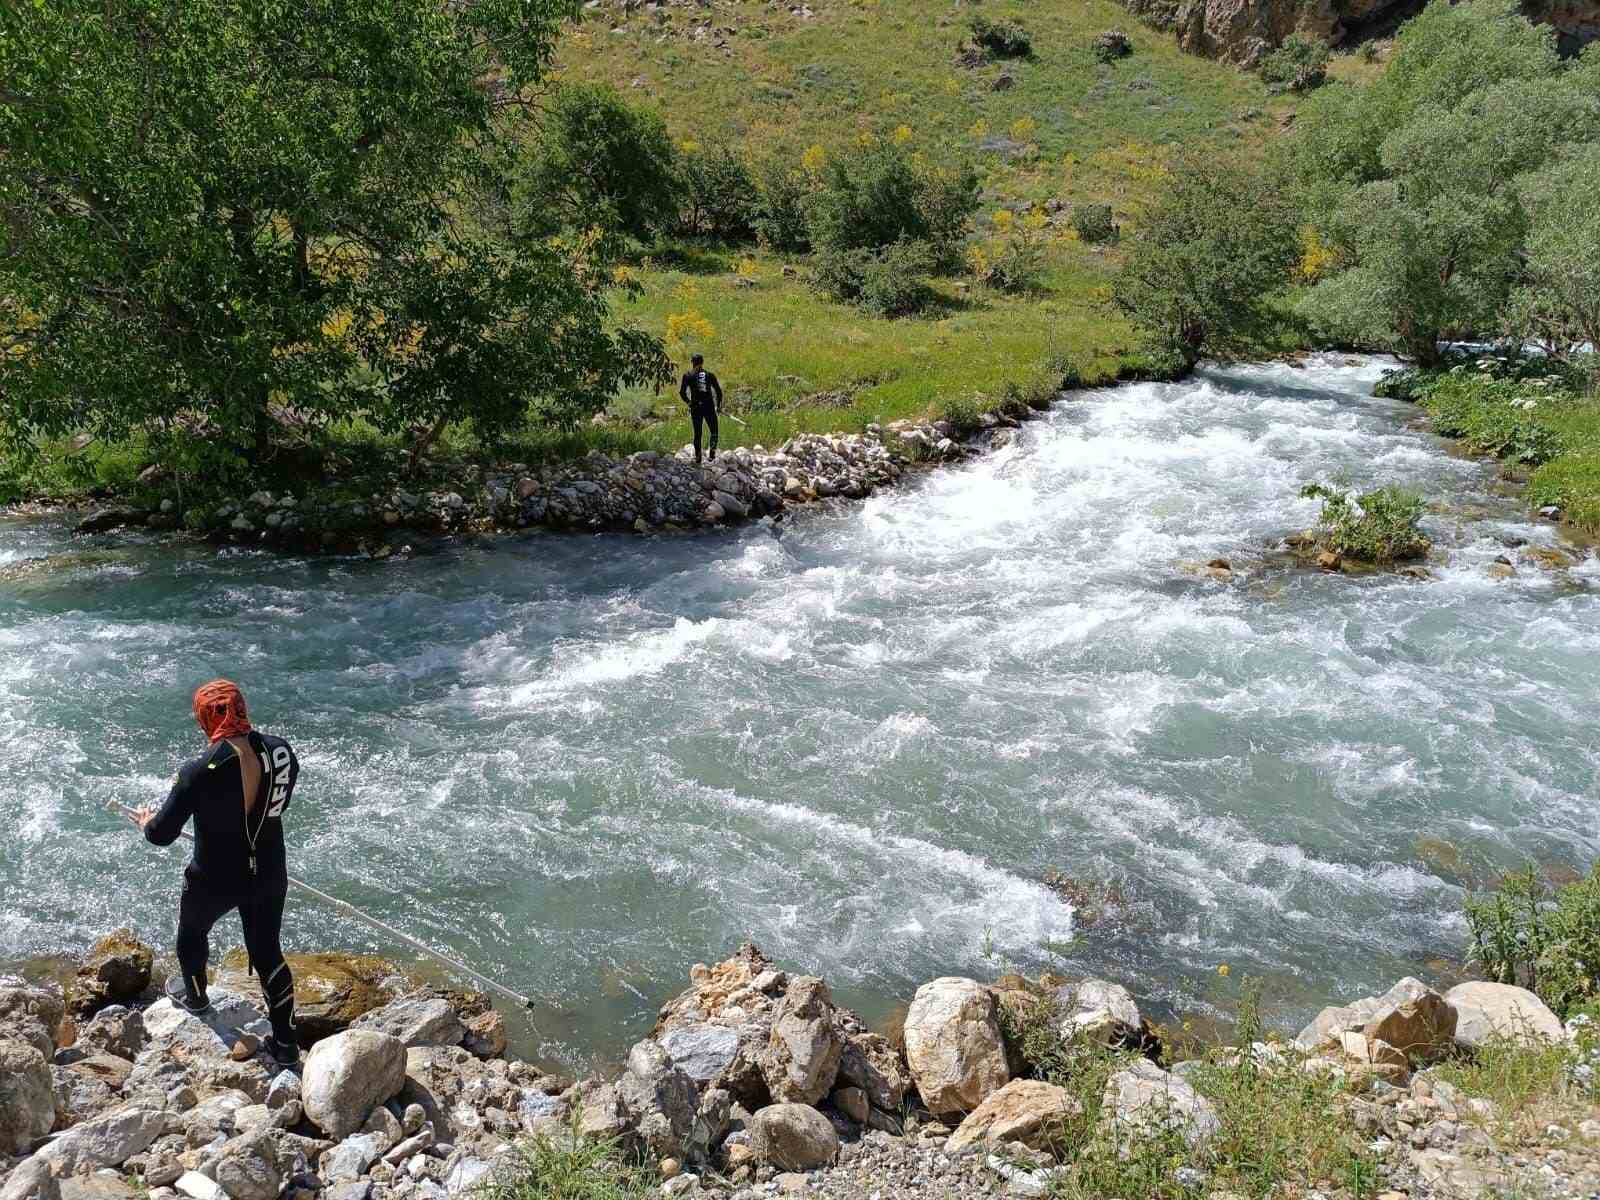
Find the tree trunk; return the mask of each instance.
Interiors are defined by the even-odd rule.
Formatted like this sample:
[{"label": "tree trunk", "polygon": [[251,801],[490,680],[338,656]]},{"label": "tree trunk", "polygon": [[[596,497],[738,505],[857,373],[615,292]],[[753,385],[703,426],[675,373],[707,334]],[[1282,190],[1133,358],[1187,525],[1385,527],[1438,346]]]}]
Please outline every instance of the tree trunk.
[{"label": "tree trunk", "polygon": [[441,435],[449,420],[448,416],[440,415],[432,426],[423,431],[414,443],[410,452],[407,471],[409,475],[415,476],[418,472],[423,457]]}]

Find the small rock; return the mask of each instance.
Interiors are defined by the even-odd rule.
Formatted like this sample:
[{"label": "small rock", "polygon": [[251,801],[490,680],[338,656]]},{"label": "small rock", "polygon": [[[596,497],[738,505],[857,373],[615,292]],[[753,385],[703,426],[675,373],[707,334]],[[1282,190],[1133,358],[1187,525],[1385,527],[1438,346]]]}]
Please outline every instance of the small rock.
[{"label": "small rock", "polygon": [[779,1103],[760,1109],[749,1124],[751,1147],[759,1159],[781,1170],[802,1171],[825,1165],[833,1160],[840,1148],[840,1140],[831,1123],[816,1108],[796,1103]]}]

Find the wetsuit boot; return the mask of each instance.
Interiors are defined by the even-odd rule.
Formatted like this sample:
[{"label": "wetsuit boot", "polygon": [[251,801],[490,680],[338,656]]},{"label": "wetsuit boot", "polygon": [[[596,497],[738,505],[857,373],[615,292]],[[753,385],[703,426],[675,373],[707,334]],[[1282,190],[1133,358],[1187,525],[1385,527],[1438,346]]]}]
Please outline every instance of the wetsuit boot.
[{"label": "wetsuit boot", "polygon": [[168,978],[164,987],[164,992],[174,1005],[193,1015],[200,1015],[210,1012],[212,1007],[204,987],[204,977],[200,977],[201,986],[197,991],[185,977],[173,976]]}]

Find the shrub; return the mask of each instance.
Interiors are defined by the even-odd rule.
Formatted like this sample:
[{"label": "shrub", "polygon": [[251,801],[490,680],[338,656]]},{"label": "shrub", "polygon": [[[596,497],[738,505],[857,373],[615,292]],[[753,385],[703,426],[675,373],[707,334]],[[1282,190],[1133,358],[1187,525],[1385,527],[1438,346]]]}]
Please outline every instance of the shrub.
[{"label": "shrub", "polygon": [[1133,53],[1132,41],[1122,30],[1108,30],[1098,35],[1091,44],[1095,58],[1102,63],[1109,63],[1117,59],[1129,56]]},{"label": "shrub", "polygon": [[780,252],[802,252],[810,248],[810,236],[807,221],[807,203],[811,189],[809,175],[803,170],[796,170],[774,157],[759,164],[755,171],[756,203],[752,221],[757,236],[763,245]]},{"label": "shrub", "polygon": [[1020,293],[1035,289],[1042,278],[1046,256],[1046,247],[1043,232],[1047,224],[1042,213],[1031,213],[1019,222],[1011,223],[1003,236],[971,249],[970,258],[975,279],[982,285],[1004,293]]},{"label": "shrub", "polygon": [[1120,231],[1114,219],[1112,206],[1102,203],[1081,203],[1073,206],[1071,216],[1072,226],[1081,240],[1090,243],[1103,243],[1117,241]]},{"label": "shrub", "polygon": [[1441,376],[1434,369],[1411,367],[1387,371],[1374,387],[1373,396],[1412,402],[1421,402]]},{"label": "shrub", "polygon": [[676,215],[674,151],[661,115],[653,108],[631,105],[610,85],[582,83],[561,85],[553,93],[537,139],[522,166],[517,207],[520,233],[538,239],[563,228],[586,228],[597,223],[644,241],[671,224]]},{"label": "shrub", "polygon": [[1529,499],[1534,506],[1556,505],[1562,509],[1565,520],[1593,535],[1600,535],[1600,447],[1586,451],[1565,455],[1540,466],[1529,479]]},{"label": "shrub", "polygon": [[1492,980],[1531,988],[1560,1017],[1600,995],[1594,966],[1600,963],[1600,872],[1552,891],[1531,867],[1506,877],[1494,892],[1466,900],[1465,908],[1471,939],[1469,956]]},{"label": "shrub", "polygon": [[964,438],[976,432],[981,427],[979,407],[974,399],[965,395],[951,397],[944,402],[940,417],[950,425],[953,437]]},{"label": "shrub", "polygon": [[1318,544],[1344,557],[1359,562],[1383,564],[1425,557],[1432,543],[1418,526],[1424,510],[1423,498],[1416,492],[1392,485],[1364,494],[1353,501],[1346,493],[1318,484],[1308,484],[1300,492],[1302,498],[1317,498],[1323,501],[1319,522]]},{"label": "shrub", "polygon": [[820,250],[880,249],[904,241],[924,243],[933,256],[935,270],[950,270],[959,260],[959,249],[979,204],[978,180],[972,168],[945,169],[920,166],[902,145],[881,143],[829,158],[821,170],[820,186],[809,201],[808,220],[811,243]]},{"label": "shrub", "polygon": [[1324,41],[1298,33],[1293,33],[1279,47],[1264,57],[1259,68],[1260,74],[1271,90],[1302,92],[1313,90],[1325,83],[1330,50]]},{"label": "shrub", "polygon": [[1450,372],[1438,377],[1426,391],[1424,402],[1439,435],[1464,440],[1472,450],[1526,465],[1540,465],[1559,455],[1563,448],[1560,435],[1536,417],[1539,407],[1554,403],[1548,393],[1531,388],[1514,378],[1496,379],[1482,375]]},{"label": "shrub", "polygon": [[882,316],[910,315],[924,310],[934,298],[927,278],[935,268],[936,256],[926,242],[903,240],[881,248],[821,249],[815,256],[816,282],[825,292],[842,301],[858,304],[869,312]]},{"label": "shrub", "polygon": [[729,242],[749,239],[755,232],[754,223],[758,205],[756,187],[750,171],[737,151],[724,143],[702,147],[686,148],[678,155],[676,175],[680,202],[679,227],[683,233],[710,237]]},{"label": "shrub", "polygon": [[1007,59],[1026,58],[1030,56],[1032,51],[1030,34],[1020,22],[1010,19],[991,21],[981,15],[972,17],[970,25],[972,44],[994,57]]},{"label": "shrub", "polygon": [[659,1192],[652,1177],[640,1166],[627,1160],[614,1142],[580,1139],[575,1129],[557,1140],[543,1135],[516,1145],[509,1169],[498,1170],[475,1194],[481,1200],[642,1200]]}]

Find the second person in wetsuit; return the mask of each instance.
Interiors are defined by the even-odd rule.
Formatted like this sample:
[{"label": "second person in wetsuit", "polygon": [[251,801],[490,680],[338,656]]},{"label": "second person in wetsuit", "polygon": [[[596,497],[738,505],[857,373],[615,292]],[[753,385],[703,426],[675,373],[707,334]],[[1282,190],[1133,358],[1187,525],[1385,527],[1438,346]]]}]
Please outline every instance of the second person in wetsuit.
[{"label": "second person in wetsuit", "polygon": [[287,740],[257,732],[251,727],[241,690],[228,680],[217,680],[199,687],[193,697],[194,716],[212,745],[206,753],[184,765],[161,809],[141,808],[136,815],[147,840],[159,846],[171,845],[191,818],[194,823],[194,853],[184,872],[176,945],[181,977],[167,982],[167,992],[175,1004],[194,1014],[208,1012],[207,974],[209,931],[222,916],[237,908],[250,966],[261,982],[272,1027],[267,1051],[280,1066],[298,1062],[293,979],[279,941],[288,881],[282,819],[298,779],[299,763]]},{"label": "second person in wetsuit", "polygon": [[691,371],[683,375],[680,382],[680,398],[689,406],[693,427],[693,441],[695,461],[698,466],[702,459],[702,423],[709,428],[709,459],[715,460],[718,443],[718,415],[723,399],[722,389],[715,374],[705,369],[703,356],[696,352],[691,359]]}]

